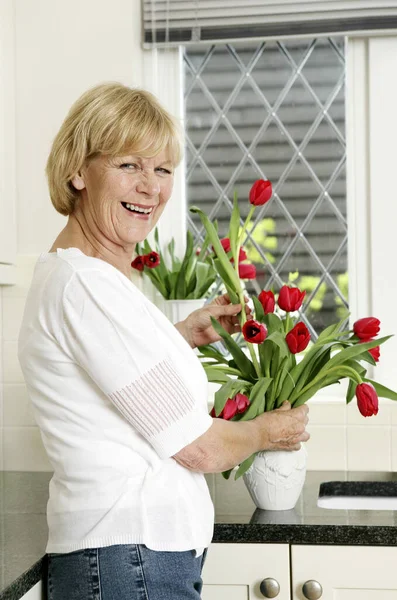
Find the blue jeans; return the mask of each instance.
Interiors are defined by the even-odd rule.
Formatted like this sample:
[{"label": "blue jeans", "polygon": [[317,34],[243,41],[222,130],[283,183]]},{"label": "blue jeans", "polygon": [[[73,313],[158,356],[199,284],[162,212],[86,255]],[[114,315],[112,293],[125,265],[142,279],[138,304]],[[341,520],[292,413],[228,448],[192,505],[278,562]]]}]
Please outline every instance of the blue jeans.
[{"label": "blue jeans", "polygon": [[153,551],[142,545],[118,545],[101,548],[87,549],[65,554],[48,554],[48,579],[47,586],[48,600],[199,600],[201,596],[202,582],[201,573],[206,553],[196,558],[194,551],[173,552]]}]

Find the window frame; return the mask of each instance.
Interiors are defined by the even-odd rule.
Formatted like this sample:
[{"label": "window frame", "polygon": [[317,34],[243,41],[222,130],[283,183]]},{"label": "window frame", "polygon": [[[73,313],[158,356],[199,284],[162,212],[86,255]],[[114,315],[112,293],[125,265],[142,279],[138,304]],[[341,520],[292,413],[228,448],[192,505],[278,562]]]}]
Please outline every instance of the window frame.
[{"label": "window frame", "polygon": [[[388,202],[393,189],[393,142],[397,137],[397,115],[394,107],[397,94],[397,84],[388,74],[397,68],[397,35],[383,35],[346,38],[346,58],[347,70],[346,91],[347,191],[349,302],[351,324],[362,316],[377,316],[381,321],[384,333],[393,333],[395,326],[390,298],[397,298],[397,279],[390,276],[390,262],[397,253],[397,236],[393,230],[393,223],[397,221],[397,204]],[[166,108],[184,124],[183,73],[183,47],[176,48],[145,50],[144,73],[144,86],[159,97]],[[159,223],[160,239],[164,247],[174,236],[178,253],[183,253],[186,231],[187,197],[184,177],[185,165],[184,160],[176,171],[174,190],[170,201]],[[376,379],[391,388],[397,389],[397,371],[394,358],[397,354],[397,336],[382,347],[381,359],[376,368]],[[341,385],[326,392],[327,400],[340,402],[343,398]]]}]

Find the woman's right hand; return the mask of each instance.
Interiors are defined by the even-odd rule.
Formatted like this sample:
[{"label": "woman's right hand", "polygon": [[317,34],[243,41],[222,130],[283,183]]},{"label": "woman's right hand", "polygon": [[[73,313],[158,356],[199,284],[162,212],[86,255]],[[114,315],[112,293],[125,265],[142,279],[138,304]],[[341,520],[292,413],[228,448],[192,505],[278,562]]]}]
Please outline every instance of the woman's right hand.
[{"label": "woman's right hand", "polygon": [[264,413],[255,418],[254,421],[259,428],[263,446],[263,450],[299,450],[301,442],[307,441],[310,437],[309,433],[305,429],[308,422],[308,414],[309,410],[306,403],[296,408],[291,408],[291,404],[286,400],[280,408]]}]

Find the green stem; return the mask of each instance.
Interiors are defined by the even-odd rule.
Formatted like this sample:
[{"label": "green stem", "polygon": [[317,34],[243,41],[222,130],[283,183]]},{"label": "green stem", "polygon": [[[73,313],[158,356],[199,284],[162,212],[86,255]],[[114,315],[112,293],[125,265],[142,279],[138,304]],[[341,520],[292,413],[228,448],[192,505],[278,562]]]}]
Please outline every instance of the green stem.
[{"label": "green stem", "polygon": [[[300,395],[302,395],[321,380],[329,375],[332,371],[338,371],[353,380],[358,384],[362,384],[362,379],[354,369],[345,365],[339,366],[339,365],[324,372],[320,372],[313,380],[297,393]],[[292,404],[296,400],[298,399],[294,397],[294,394],[292,394],[289,400]]]},{"label": "green stem", "polygon": [[288,311],[286,314],[286,318],[284,324],[284,326],[285,334],[289,333],[290,323],[290,314]]},{"label": "green stem", "polygon": [[238,263],[238,259],[244,236],[246,230],[251,219],[255,209],[255,205],[252,205],[250,209],[248,214],[237,240],[236,256],[234,256],[234,261]]}]

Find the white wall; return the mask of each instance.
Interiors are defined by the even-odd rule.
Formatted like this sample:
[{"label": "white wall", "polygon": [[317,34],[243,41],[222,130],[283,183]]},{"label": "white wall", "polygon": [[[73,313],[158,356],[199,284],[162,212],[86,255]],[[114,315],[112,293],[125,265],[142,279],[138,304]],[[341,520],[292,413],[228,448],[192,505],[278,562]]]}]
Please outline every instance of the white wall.
[{"label": "white wall", "polygon": [[[109,2],[94,0],[69,0],[64,2],[51,0],[16,0],[16,73],[17,255],[17,286],[0,288],[0,337],[3,359],[0,364],[0,430],[3,434],[3,468],[11,470],[41,470],[49,468],[33,418],[16,355],[16,342],[26,294],[37,255],[48,248],[66,220],[51,207],[44,175],[44,166],[52,139],[71,104],[88,87],[103,81],[114,80],[152,90],[174,114],[181,115],[182,95],[180,56],[176,50],[163,54],[141,50],[140,0],[113,0]],[[362,236],[353,237],[351,270],[355,273],[362,271],[366,276],[356,278],[359,283],[351,295],[354,316],[364,316],[359,312],[370,307],[384,321],[384,329],[392,332],[394,315],[386,296],[397,282],[384,279],[386,271],[390,276],[390,257],[396,254],[396,238],[392,233],[393,222],[382,198],[393,189],[393,141],[397,136],[397,120],[389,123],[397,93],[390,89],[388,121],[380,130],[374,117],[363,122],[364,138],[367,124],[377,149],[388,145],[387,157],[369,154],[370,144],[363,160],[362,172],[372,181],[370,191],[366,190],[368,207],[362,212],[360,185],[362,175],[358,169],[355,181],[349,183],[352,215],[366,228],[365,253],[361,254]],[[348,407],[325,397],[311,407],[311,441],[309,447],[309,468],[397,470],[397,405],[384,404],[377,418],[363,420],[353,403]],[[376,72],[364,91],[373,104],[373,109],[382,113],[382,97],[379,92],[394,71],[397,53],[397,39],[385,40],[371,43],[371,60],[375,61],[387,51],[387,67]],[[182,247],[185,216],[184,188],[181,176],[177,181],[175,192],[160,225],[164,241],[174,235]],[[394,350],[386,352],[382,380],[389,377],[394,365]],[[368,60],[369,46],[365,43],[360,60]],[[380,237],[380,245],[374,243],[373,235]],[[389,169],[386,175],[382,166],[388,162]],[[353,140],[359,134],[352,127]],[[393,132],[389,140],[384,132]]]}]

